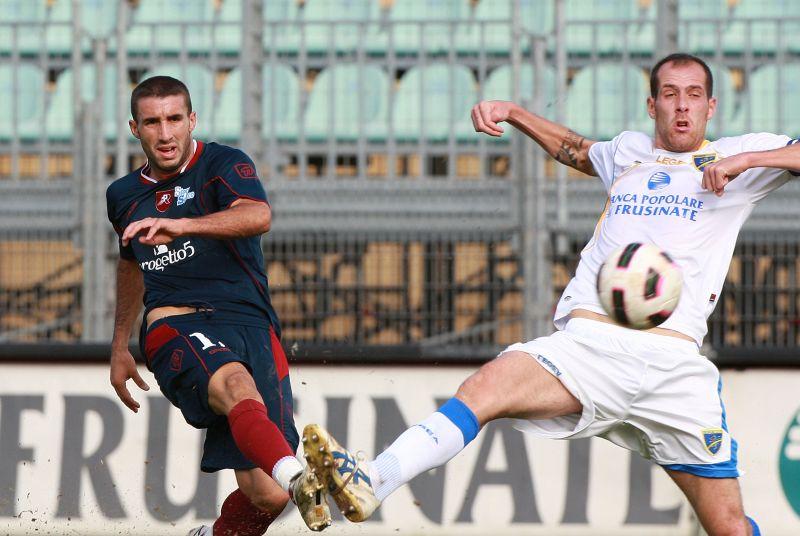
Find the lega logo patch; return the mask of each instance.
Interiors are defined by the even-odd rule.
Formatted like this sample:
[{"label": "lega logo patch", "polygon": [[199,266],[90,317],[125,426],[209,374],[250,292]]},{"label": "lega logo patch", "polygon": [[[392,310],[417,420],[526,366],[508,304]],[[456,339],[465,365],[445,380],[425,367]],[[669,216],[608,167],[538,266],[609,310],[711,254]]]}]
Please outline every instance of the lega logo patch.
[{"label": "lega logo patch", "polygon": [[239,163],[234,166],[234,169],[241,179],[257,179],[257,175],[254,166],[248,163]]},{"label": "lega logo patch", "polygon": [[707,451],[712,455],[716,455],[721,448],[724,430],[717,428],[714,428],[702,430],[704,445]]},{"label": "lega logo patch", "polygon": [[168,210],[172,203],[174,198],[173,191],[171,190],[165,190],[156,192],[155,197],[155,203],[157,211],[162,213]]},{"label": "lega logo patch", "polygon": [[182,366],[183,350],[179,349],[175,349],[172,354],[170,358],[170,366],[171,370],[176,371],[180,371]]}]

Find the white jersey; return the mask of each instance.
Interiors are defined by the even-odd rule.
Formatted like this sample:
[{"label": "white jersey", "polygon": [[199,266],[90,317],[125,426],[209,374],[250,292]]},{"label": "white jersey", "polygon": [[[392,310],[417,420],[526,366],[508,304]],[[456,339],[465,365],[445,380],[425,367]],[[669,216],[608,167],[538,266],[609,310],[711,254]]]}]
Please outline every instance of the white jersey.
[{"label": "white jersey", "polygon": [[713,161],[743,152],[776,149],[796,141],[785,135],[757,133],[705,142],[699,150],[689,153],[675,153],[655,148],[652,138],[641,132],[623,132],[611,141],[594,143],[589,150],[589,156],[608,193],[607,203],[593,236],[583,250],[575,275],[566,288],[557,306],[554,321],[557,329],[563,329],[572,310],[579,308],[604,314],[596,289],[597,274],[603,262],[615,248],[631,242],[650,242],[665,250],[681,268],[684,280],[679,306],[661,327],[692,336],[700,346],[707,331],[707,319],[715,308],[729,267],[738,233],[757,202],[792,177],[786,170],[771,168],[753,168],[743,173],[726,186],[724,195],[720,197],[701,188],[702,168]]}]

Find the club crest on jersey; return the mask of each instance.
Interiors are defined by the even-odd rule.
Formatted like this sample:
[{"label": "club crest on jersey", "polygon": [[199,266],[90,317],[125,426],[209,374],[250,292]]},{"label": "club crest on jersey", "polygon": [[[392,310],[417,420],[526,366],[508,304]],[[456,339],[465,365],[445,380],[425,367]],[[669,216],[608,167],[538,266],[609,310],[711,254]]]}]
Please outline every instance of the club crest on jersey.
[{"label": "club crest on jersey", "polygon": [[711,154],[707,154],[693,155],[693,163],[697,170],[702,171],[708,165],[718,160],[718,155],[715,153]]},{"label": "club crest on jersey", "polygon": [[663,171],[659,171],[651,175],[648,181],[648,189],[653,190],[658,190],[664,188],[670,184],[671,180],[670,175]]},{"label": "club crest on jersey", "polygon": [[155,195],[155,203],[157,211],[162,213],[168,210],[172,203],[174,198],[173,191],[171,190],[164,190],[162,191],[157,191]]},{"label": "club crest on jersey", "polygon": [[704,445],[707,451],[712,455],[716,455],[720,449],[722,445],[724,430],[717,428],[708,429],[702,430]]}]

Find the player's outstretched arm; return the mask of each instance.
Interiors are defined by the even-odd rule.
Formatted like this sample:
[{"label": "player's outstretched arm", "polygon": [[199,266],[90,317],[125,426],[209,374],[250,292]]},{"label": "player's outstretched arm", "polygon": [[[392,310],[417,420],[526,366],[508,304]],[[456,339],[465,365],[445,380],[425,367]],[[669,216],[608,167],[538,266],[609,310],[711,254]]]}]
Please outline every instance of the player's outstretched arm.
[{"label": "player's outstretched arm", "polygon": [[702,187],[707,190],[713,192],[718,196],[723,195],[725,186],[743,172],[751,168],[764,167],[784,169],[800,174],[800,144],[794,143],[783,147],[771,150],[740,153],[720,160],[705,167],[703,172]]},{"label": "player's outstretched arm", "polygon": [[123,233],[121,239],[124,247],[138,235],[140,243],[152,246],[168,243],[180,236],[197,236],[218,239],[235,239],[259,235],[269,231],[271,224],[271,211],[269,205],[264,202],[240,198],[233,202],[230,208],[199,217],[174,219],[164,218],[146,218],[129,224]]},{"label": "player's outstretched arm", "polygon": [[549,154],[559,162],[592,176],[597,175],[589,158],[589,148],[596,142],[587,139],[564,126],[550,121],[528,111],[512,102],[504,101],[482,101],[473,107],[471,115],[475,130],[494,136],[500,136],[505,130],[498,123],[507,122],[534,140]]},{"label": "player's outstretched arm", "polygon": [[138,412],[140,405],[132,396],[127,387],[127,380],[132,379],[142,389],[146,391],[150,388],[139,374],[134,359],[129,350],[128,345],[133,325],[141,310],[144,290],[142,273],[135,261],[120,258],[118,262],[117,273],[117,297],[110,366],[110,381],[121,401],[134,412]]}]

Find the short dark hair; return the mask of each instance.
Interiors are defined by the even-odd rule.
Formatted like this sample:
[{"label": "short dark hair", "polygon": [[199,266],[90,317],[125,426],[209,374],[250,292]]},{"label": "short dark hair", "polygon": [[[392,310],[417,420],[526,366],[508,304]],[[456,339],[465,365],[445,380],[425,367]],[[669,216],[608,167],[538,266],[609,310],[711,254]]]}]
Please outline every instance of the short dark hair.
[{"label": "short dark hair", "polygon": [[652,69],[650,75],[650,89],[652,98],[656,98],[659,88],[658,71],[664,64],[672,62],[678,65],[689,63],[695,63],[699,65],[704,69],[706,76],[706,91],[709,98],[713,96],[713,75],[708,65],[703,60],[696,56],[685,53],[673,53],[658,61]]},{"label": "short dark hair", "polygon": [[164,97],[176,95],[183,95],[188,109],[188,113],[192,113],[192,105],[189,91],[185,84],[179,80],[168,76],[154,76],[144,80],[137,85],[133,91],[131,97],[131,115],[134,121],[137,121],[137,115],[138,109],[137,104],[140,99],[150,97]]}]

